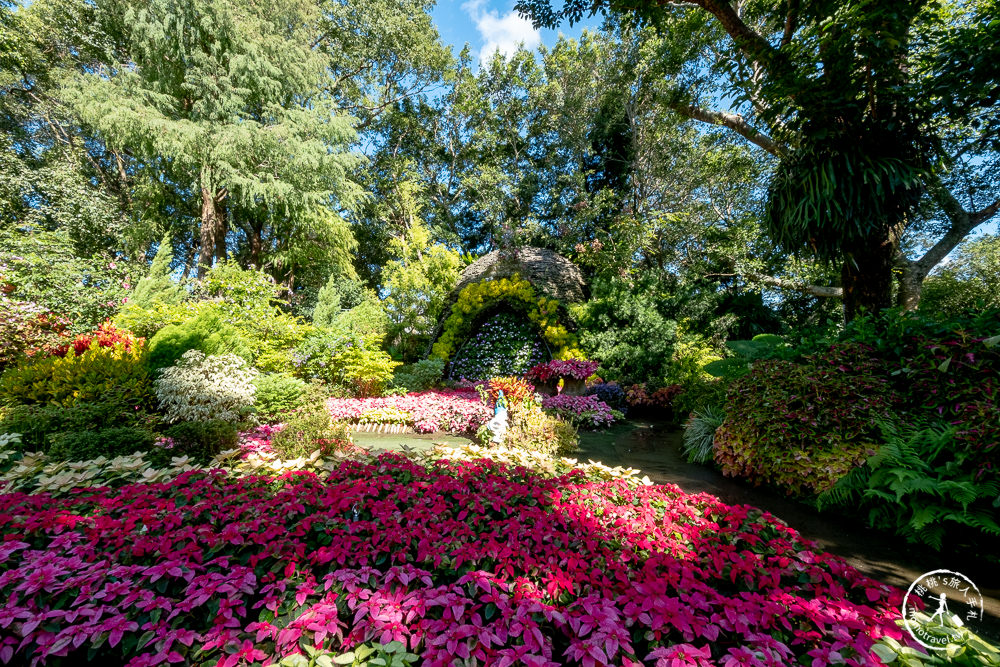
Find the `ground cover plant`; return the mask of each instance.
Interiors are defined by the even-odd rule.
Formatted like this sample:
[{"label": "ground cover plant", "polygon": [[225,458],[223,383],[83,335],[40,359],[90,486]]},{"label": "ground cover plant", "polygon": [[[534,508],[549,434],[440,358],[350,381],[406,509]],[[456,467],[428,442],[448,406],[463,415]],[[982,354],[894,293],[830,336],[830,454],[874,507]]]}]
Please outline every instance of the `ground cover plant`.
[{"label": "ground cover plant", "polygon": [[365,643],[399,641],[429,665],[451,665],[457,656],[487,664],[588,665],[753,664],[880,664],[870,653],[878,638],[903,636],[894,623],[900,592],[862,576],[839,559],[822,553],[772,516],[746,506],[729,506],[706,494],[689,495],[672,486],[647,486],[621,479],[596,481],[579,472],[549,478],[484,460],[424,465],[386,454],[370,462],[347,461],[326,474],[232,477],[220,472],[188,472],[169,482],[89,489],[58,497],[17,492],[0,495],[0,592],[9,602],[0,614],[0,659],[6,662],[37,659],[54,665],[84,659],[139,665],[181,662],[228,665],[275,660],[311,647],[345,651]]},{"label": "ground cover plant", "polygon": [[620,412],[612,409],[596,395],[576,396],[560,395],[542,398],[542,406],[546,411],[568,420],[574,424],[586,428],[600,428],[610,426],[616,421],[622,420],[625,416]]}]

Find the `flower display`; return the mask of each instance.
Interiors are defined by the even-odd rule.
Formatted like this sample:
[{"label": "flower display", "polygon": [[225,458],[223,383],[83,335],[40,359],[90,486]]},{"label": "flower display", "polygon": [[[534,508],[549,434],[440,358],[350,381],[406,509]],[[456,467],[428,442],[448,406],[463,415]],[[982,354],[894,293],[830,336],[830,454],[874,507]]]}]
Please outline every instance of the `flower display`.
[{"label": "flower display", "polygon": [[432,357],[448,361],[469,334],[478,314],[504,303],[524,310],[529,321],[533,323],[541,335],[554,351],[553,356],[564,359],[583,358],[577,337],[559,322],[560,304],[556,300],[538,296],[530,282],[517,276],[498,280],[487,280],[471,284],[461,290],[449,316],[445,319],[443,332],[432,348]]},{"label": "flower display", "polygon": [[624,418],[623,414],[611,408],[596,395],[574,396],[560,394],[555,396],[544,397],[542,403],[543,409],[567,420],[578,426],[589,428],[600,428],[609,426],[616,421]]},{"label": "flower display", "polygon": [[484,323],[455,354],[450,366],[450,377],[477,380],[500,376],[520,375],[546,356],[547,352],[534,326],[528,321],[511,313],[502,312],[495,315]]},{"label": "flower display", "polygon": [[492,417],[492,411],[482,403],[477,392],[473,389],[432,390],[407,394],[373,398],[332,398],[326,403],[334,421],[352,423],[395,423],[406,424],[422,434],[441,430],[456,433],[472,433]]},{"label": "flower display", "polygon": [[269,454],[273,452],[271,445],[271,440],[274,435],[285,428],[285,424],[281,423],[277,424],[265,424],[239,433],[238,448],[241,450],[243,459],[254,454]]},{"label": "flower display", "polygon": [[569,360],[555,359],[532,367],[527,373],[527,378],[542,382],[556,381],[560,378],[566,378],[580,380],[585,380],[593,375],[599,366],[599,362],[579,359]]},{"label": "flower display", "polygon": [[529,665],[830,664],[878,665],[871,648],[881,637],[903,638],[895,623],[901,592],[863,576],[838,557],[823,553],[773,516],[747,506],[730,506],[707,494],[686,494],[674,486],[643,486],[619,479],[597,483],[577,471],[548,479],[486,460],[421,465],[394,454],[367,462],[347,461],[325,474],[298,472],[276,477],[230,477],[219,471],[186,472],[171,482],[91,489],[65,497],[18,493],[0,494],[0,662],[93,661],[134,667],[173,663],[233,665],[272,662],[310,647],[344,652],[365,642],[401,642],[427,666],[453,665],[456,657],[487,665]]},{"label": "flower display", "polygon": [[120,345],[127,352],[132,352],[134,348],[142,348],[145,343],[145,338],[137,337],[131,332],[115,327],[110,320],[103,322],[95,332],[77,335],[71,342],[52,349],[51,354],[64,358],[71,346],[77,356],[84,354],[95,344],[99,347],[106,348],[113,348]]}]

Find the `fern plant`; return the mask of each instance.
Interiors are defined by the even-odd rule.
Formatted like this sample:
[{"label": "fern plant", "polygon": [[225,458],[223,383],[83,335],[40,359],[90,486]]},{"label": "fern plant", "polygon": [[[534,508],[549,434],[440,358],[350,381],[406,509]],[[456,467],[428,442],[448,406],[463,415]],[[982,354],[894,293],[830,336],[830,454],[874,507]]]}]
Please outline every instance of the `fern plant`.
[{"label": "fern plant", "polygon": [[818,497],[820,508],[835,506],[863,507],[868,509],[868,524],[875,528],[892,530],[913,542],[921,542],[939,551],[950,529],[962,527],[1000,538],[1000,528],[995,517],[995,509],[1000,506],[1000,485],[994,480],[976,480],[972,468],[965,465],[968,454],[954,443],[955,428],[942,425],[909,426],[883,421],[878,421],[884,444],[861,466],[855,469]]}]

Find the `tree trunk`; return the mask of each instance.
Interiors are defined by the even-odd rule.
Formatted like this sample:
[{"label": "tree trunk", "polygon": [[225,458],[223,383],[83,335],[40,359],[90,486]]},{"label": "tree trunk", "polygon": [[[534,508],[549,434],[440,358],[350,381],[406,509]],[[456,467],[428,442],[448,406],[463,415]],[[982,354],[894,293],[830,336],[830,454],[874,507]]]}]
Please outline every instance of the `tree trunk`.
[{"label": "tree trunk", "polygon": [[919,305],[922,292],[922,284],[926,274],[916,262],[904,261],[900,265],[901,273],[898,281],[897,306],[906,311],[915,311]]},{"label": "tree trunk", "polygon": [[866,244],[861,244],[845,251],[845,259],[842,269],[843,296],[845,320],[849,322],[864,313],[876,313],[891,306],[892,271],[895,251],[887,233],[882,239],[873,238]]},{"label": "tree trunk", "polygon": [[201,188],[202,202],[200,236],[200,243],[197,274],[199,280],[203,278],[211,266],[215,251],[216,227],[218,218],[215,203],[215,194],[213,188],[204,186]]},{"label": "tree trunk", "polygon": [[219,260],[225,260],[227,257],[227,249],[226,238],[229,226],[228,211],[225,202],[225,191],[220,189],[216,194],[217,222],[215,236],[215,257]]}]

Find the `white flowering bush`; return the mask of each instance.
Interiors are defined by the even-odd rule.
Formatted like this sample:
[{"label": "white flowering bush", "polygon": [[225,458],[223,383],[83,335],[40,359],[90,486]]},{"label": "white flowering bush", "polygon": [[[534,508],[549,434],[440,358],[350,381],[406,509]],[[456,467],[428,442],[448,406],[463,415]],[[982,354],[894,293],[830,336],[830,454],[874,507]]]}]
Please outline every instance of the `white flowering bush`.
[{"label": "white flowering bush", "polygon": [[155,382],[155,392],[168,422],[222,420],[232,422],[238,420],[240,411],[254,404],[256,388],[252,382],[257,372],[248,366],[242,358],[232,354],[207,356],[198,350],[188,350],[175,365],[164,370]]}]

